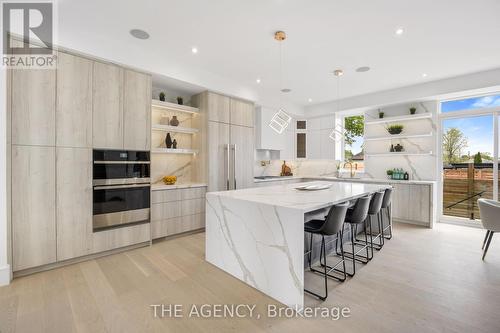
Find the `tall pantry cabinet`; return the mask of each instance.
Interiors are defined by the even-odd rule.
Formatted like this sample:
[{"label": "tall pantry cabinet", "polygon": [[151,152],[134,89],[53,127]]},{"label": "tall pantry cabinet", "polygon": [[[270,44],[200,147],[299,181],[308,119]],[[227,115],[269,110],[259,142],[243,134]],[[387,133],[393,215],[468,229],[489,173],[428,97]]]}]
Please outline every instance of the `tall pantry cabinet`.
[{"label": "tall pantry cabinet", "polygon": [[92,226],[92,148],[150,150],[151,88],[151,75],[63,51],[57,51],[57,70],[13,69],[8,71],[8,118],[11,130],[8,140],[10,155],[10,198],[11,264],[14,272],[33,268],[149,240],[149,225],[138,226],[94,233]]},{"label": "tall pantry cabinet", "polygon": [[207,167],[208,191],[219,191],[253,187],[253,182],[255,122],[254,118],[255,107],[254,103],[207,91],[193,97],[193,101],[205,116],[207,125],[208,150]]}]

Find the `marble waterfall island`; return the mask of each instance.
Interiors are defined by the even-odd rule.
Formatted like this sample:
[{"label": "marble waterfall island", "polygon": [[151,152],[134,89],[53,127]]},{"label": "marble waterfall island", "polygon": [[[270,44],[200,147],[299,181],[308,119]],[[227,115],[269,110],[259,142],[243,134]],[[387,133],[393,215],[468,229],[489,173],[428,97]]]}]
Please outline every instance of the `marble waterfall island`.
[{"label": "marble waterfall island", "polygon": [[[308,183],[288,184],[259,188],[254,188],[221,192],[211,192],[206,194],[206,260],[214,265],[262,292],[288,306],[302,308],[304,301],[304,225],[308,213],[324,209],[338,203],[346,202],[389,187],[389,185],[383,185],[343,182],[316,181]],[[317,191],[299,191],[294,188],[308,184],[326,184],[331,185],[328,189]]]}]

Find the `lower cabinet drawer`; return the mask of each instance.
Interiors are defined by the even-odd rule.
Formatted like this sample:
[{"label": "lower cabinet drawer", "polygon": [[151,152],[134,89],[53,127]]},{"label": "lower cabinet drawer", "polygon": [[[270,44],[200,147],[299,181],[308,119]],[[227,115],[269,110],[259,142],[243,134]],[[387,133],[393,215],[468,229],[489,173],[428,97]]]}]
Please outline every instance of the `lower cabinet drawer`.
[{"label": "lower cabinet drawer", "polygon": [[181,216],[196,214],[205,212],[205,199],[200,198],[198,199],[183,200],[181,203]]},{"label": "lower cabinet drawer", "polygon": [[171,202],[161,203],[152,204],[151,209],[151,219],[152,221],[178,217],[182,215],[181,210],[182,206],[180,201]]},{"label": "lower cabinet drawer", "polygon": [[199,229],[205,227],[205,213],[201,214],[196,214],[184,216],[155,221],[152,221],[152,235],[153,239],[169,236],[185,232]]}]

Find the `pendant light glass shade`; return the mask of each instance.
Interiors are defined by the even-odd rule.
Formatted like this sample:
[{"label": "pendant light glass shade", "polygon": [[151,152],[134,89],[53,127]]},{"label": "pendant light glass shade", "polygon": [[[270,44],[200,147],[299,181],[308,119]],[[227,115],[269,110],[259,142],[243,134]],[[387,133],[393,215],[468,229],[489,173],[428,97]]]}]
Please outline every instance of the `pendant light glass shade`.
[{"label": "pendant light glass shade", "polygon": [[284,130],[288,127],[290,123],[292,118],[282,109],[279,109],[279,110],[272,118],[269,124],[269,125],[273,130],[279,134],[282,134]]}]

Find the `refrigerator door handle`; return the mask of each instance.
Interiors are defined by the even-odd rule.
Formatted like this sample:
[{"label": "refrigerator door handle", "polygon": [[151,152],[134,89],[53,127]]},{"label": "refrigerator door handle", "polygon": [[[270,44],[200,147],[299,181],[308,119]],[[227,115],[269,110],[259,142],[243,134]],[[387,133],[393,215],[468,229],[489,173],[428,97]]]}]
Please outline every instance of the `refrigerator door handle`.
[{"label": "refrigerator door handle", "polygon": [[237,187],[236,169],[236,144],[233,144],[233,167],[234,173],[233,171],[234,183],[234,188],[236,191]]},{"label": "refrigerator door handle", "polygon": [[226,190],[230,190],[230,145],[226,143],[225,148],[226,167]]}]

